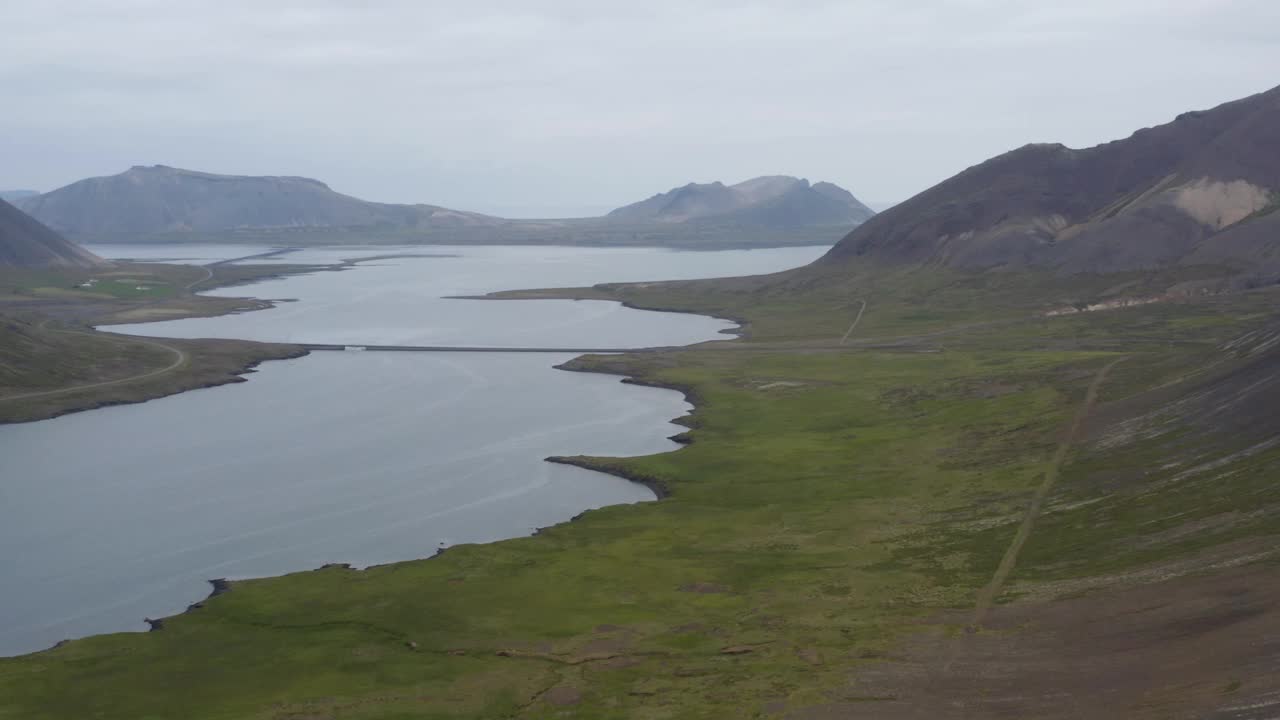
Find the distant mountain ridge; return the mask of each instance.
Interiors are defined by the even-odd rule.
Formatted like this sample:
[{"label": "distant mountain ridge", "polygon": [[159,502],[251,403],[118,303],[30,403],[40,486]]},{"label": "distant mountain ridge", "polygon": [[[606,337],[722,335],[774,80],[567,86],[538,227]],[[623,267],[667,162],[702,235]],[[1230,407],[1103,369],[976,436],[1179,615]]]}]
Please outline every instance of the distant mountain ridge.
[{"label": "distant mountain ridge", "polygon": [[718,181],[704,184],[692,183],[612,211],[605,218],[615,221],[671,223],[695,222],[787,227],[830,225],[856,225],[869,219],[875,213],[846,190],[826,181],[810,185],[809,180],[787,176],[762,176],[733,185],[726,185]]},{"label": "distant mountain ridge", "polygon": [[1081,150],[1054,144],[1028,145],[977,165],[876,216],[841,240],[821,262],[837,263],[860,257],[900,263],[928,263],[975,269],[1049,268],[1064,273],[1142,270],[1178,264],[1220,264],[1239,268],[1280,264],[1280,87],[1206,111],[1184,113],[1168,124],[1138,131],[1128,138]]},{"label": "distant mountain ridge", "polygon": [[19,190],[6,190],[0,191],[0,199],[12,203],[41,194],[33,190]]},{"label": "distant mountain ridge", "polygon": [[234,176],[157,166],[136,166],[118,175],[85,179],[56,190],[20,201],[22,209],[56,230],[79,236],[204,232],[248,228],[390,226],[422,228],[490,223],[496,221],[483,215],[454,211],[430,205],[400,205],[369,202],[335,192],[318,180],[288,176]]},{"label": "distant mountain ridge", "polygon": [[222,175],[158,165],[134,167],[117,175],[85,179],[47,193],[17,200],[22,209],[57,231],[83,240],[180,240],[186,237],[231,234],[241,238],[294,243],[358,241],[550,244],[554,243],[618,245],[665,244],[690,247],[783,245],[833,241],[842,232],[875,214],[840,187],[786,176],[759,177],[733,186],[692,184],[616,210],[603,217],[550,220],[507,219],[424,204],[407,205],[371,202],[336,192],[322,182],[304,177]]},{"label": "distant mountain ridge", "polygon": [[107,264],[104,260],[66,239],[4,200],[0,200],[0,267],[38,268],[43,267],[91,267]]}]

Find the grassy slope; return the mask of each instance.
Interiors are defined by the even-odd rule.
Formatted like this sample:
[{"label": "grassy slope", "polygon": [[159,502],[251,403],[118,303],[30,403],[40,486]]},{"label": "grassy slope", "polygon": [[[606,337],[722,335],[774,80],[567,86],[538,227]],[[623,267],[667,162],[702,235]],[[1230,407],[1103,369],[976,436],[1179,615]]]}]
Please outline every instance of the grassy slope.
[{"label": "grassy slope", "polygon": [[[36,420],[103,405],[142,401],[194,388],[237,381],[243,372],[264,360],[298,356],[303,351],[292,346],[231,340],[143,340],[88,329],[88,325],[116,321],[123,322],[211,315],[266,306],[259,301],[195,296],[192,291],[310,268],[230,265],[215,267],[209,280],[203,267],[154,264],[121,264],[113,267],[92,269],[0,270],[0,423]],[[181,350],[188,358],[179,367],[132,382],[98,385],[160,371],[175,363],[175,350]],[[95,386],[81,391],[17,397],[81,386]],[[96,281],[91,287],[81,287],[90,278]]]},{"label": "grassy slope", "polygon": [[51,332],[39,324],[17,318],[0,318],[0,397],[21,392],[35,392],[91,382],[101,375],[125,376],[138,373],[140,368],[161,367],[173,360],[167,353],[139,344],[113,343],[106,339],[71,337]]},{"label": "grassy slope", "polygon": [[[1115,357],[1129,355],[1102,393],[1113,404],[1186,377],[1215,362],[1237,362],[1222,343],[1269,322],[1274,296],[1262,293],[1194,304],[1174,304],[1038,321],[982,325],[993,319],[1026,319],[1031,296],[1095,296],[1118,282],[1108,277],[1094,287],[1031,287],[1023,280],[929,275],[889,293],[887,282],[819,283],[799,302],[768,283],[658,286],[620,293],[637,304],[708,310],[749,319],[751,346],[732,352],[709,349],[580,359],[583,369],[613,370],[689,390],[697,400],[689,447],[675,453],[627,460],[581,460],[663,483],[673,494],[659,503],[599,510],[530,538],[452,549],[435,559],[354,571],[336,568],[242,583],[154,633],[96,637],[0,664],[0,718],[36,718],[751,717],[780,702],[792,707],[820,704],[847,686],[849,674],[872,667],[923,619],[971,605],[1007,546],[1017,519],[1095,371]],[[1104,449],[1086,444],[1072,452],[1051,512],[1038,527],[1002,601],[1075,579],[1097,577],[1280,532],[1269,514],[1191,540],[1166,533],[1170,526],[1280,502],[1279,492],[1261,480],[1274,475],[1275,451],[1247,457],[1249,470],[1209,484],[1176,482],[1153,503],[1135,500],[1177,468],[1120,492],[1095,486],[1090,462],[1151,466],[1153,447],[1139,443]],[[856,299],[870,300],[864,333],[892,336],[970,323],[967,333],[922,339],[893,349],[775,351],[801,337],[817,348],[846,330]],[[1206,436],[1199,461],[1234,449]]]},{"label": "grassy slope", "polygon": [[[162,347],[152,341],[100,332],[67,331],[55,324],[47,326],[0,315],[0,423],[34,421],[107,405],[140,402],[193,389],[243,381],[242,375],[264,360],[298,357],[304,352],[295,346],[230,340],[164,340]],[[176,355],[165,346],[184,352],[186,358],[169,372],[160,372],[176,363]]]}]

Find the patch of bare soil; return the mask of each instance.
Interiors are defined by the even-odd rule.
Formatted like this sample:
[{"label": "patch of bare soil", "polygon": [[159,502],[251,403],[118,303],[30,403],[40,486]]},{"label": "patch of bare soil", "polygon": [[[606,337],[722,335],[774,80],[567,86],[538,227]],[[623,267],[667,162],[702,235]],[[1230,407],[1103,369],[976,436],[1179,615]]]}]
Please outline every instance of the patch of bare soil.
[{"label": "patch of bare soil", "polygon": [[545,702],[554,706],[566,706],[575,705],[581,702],[582,696],[581,692],[576,688],[570,686],[560,685],[549,690],[541,697]]},{"label": "patch of bare soil", "polygon": [[884,661],[857,668],[830,703],[793,711],[786,716],[797,720],[943,718],[1181,719],[1254,720],[1280,717],[1280,569],[1268,562],[1243,567],[1052,602],[1023,602],[991,608],[981,632],[961,632],[967,617],[962,611],[941,619],[904,642]]}]

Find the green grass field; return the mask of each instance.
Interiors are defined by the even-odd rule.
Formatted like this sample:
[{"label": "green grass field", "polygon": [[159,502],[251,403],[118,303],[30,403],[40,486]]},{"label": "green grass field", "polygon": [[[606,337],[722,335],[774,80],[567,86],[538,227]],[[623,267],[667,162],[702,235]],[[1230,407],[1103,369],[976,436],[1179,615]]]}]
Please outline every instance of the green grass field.
[{"label": "green grass field", "polygon": [[[1056,287],[1042,278],[867,277],[803,290],[754,281],[581,291],[577,295],[617,296],[639,305],[711,312],[748,321],[746,347],[580,358],[573,369],[618,373],[689,392],[697,409],[687,421],[692,445],[643,459],[573,458],[573,462],[660,484],[671,494],[660,502],[598,510],[529,538],[451,549],[436,558],[354,571],[338,567],[242,583],[151,633],[94,637],[25,657],[0,660],[0,718],[750,718],[841,699],[876,703],[849,690],[851,675],[878,667],[908,635],[970,607],[991,577],[1091,380],[1104,365],[1125,356],[1100,390],[1099,417],[1136,416],[1248,359],[1223,345],[1273,322],[1274,293],[1258,293],[1045,319],[1035,316],[1044,306],[1095,298],[1134,278],[1095,278]],[[1175,418],[1170,433],[1114,442],[1091,425],[1069,453],[1058,485],[999,601],[1080,591],[1071,581],[1100,579],[1241,542],[1274,542],[1280,523],[1256,508],[1280,506],[1274,448],[1240,455],[1249,437],[1223,438]],[[869,304],[854,340],[918,335],[895,346],[838,346],[860,298]],[[1192,524],[1237,515],[1205,534],[1172,532]],[[1217,460],[1214,483],[1187,470]],[[959,325],[965,332],[929,335]]]}]

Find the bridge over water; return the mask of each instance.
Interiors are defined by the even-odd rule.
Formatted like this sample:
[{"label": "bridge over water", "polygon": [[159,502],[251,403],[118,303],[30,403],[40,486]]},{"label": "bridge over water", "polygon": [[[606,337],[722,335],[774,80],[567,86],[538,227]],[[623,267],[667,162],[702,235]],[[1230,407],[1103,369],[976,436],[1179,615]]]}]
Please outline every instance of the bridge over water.
[{"label": "bridge over water", "polygon": [[353,351],[428,352],[498,353],[544,353],[569,354],[653,352],[664,348],[594,348],[572,347],[503,347],[481,346],[436,346],[390,345],[334,344],[303,343],[294,343],[310,351]]}]

